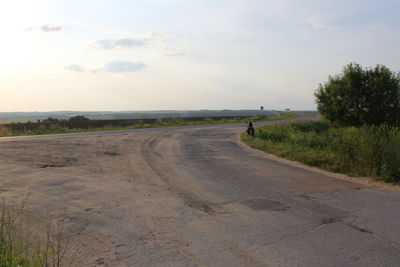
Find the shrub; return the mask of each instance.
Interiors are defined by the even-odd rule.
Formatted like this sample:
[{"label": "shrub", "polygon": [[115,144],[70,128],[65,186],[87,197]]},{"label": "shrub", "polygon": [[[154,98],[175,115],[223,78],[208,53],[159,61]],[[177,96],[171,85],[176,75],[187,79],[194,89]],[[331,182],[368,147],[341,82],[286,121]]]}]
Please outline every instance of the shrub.
[{"label": "shrub", "polygon": [[70,116],[69,121],[89,121],[89,118],[86,117],[82,115],[79,115],[71,117]]},{"label": "shrub", "polygon": [[345,126],[380,125],[385,124],[398,126],[400,123],[400,75],[393,72],[383,65],[378,65],[374,68],[363,68],[354,62],[344,67],[342,74],[334,76],[330,76],[327,82],[320,85],[314,94],[316,98],[317,107],[320,113],[327,119]]},{"label": "shrub", "polygon": [[9,132],[9,130],[5,127],[2,125],[0,125],[0,136],[7,136]]}]

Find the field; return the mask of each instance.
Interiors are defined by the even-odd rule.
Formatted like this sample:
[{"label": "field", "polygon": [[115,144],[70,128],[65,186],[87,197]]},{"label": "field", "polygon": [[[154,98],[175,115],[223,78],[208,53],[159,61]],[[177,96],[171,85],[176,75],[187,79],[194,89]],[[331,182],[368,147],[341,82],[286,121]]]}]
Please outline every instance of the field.
[{"label": "field", "polygon": [[256,129],[256,138],[251,138],[242,133],[242,140],[252,147],[282,157],[301,162],[305,164],[322,168],[330,171],[344,173],[355,176],[371,176],[384,181],[395,183],[400,183],[400,129],[395,127],[389,127],[385,126],[377,127],[372,126],[356,128],[357,127],[336,127],[326,121],[306,121],[274,125],[270,125],[262,127]]},{"label": "field", "polygon": [[36,122],[16,123],[7,124],[0,126],[0,136],[36,135],[46,134],[67,133],[110,130],[132,129],[177,126],[213,124],[236,123],[254,121],[263,121],[288,119],[297,117],[297,115],[292,113],[280,113],[282,114],[269,116],[263,115],[230,117],[203,117],[181,118],[140,119],[108,120],[66,120],[50,119]]},{"label": "field", "polygon": [[157,110],[152,111],[75,111],[64,111],[42,112],[0,112],[0,124],[15,122],[25,122],[30,121],[43,120],[48,118],[65,119],[78,115],[82,115],[92,120],[111,120],[134,119],[143,119],[166,118],[178,118],[201,117],[229,117],[263,115],[274,115],[279,114],[279,111],[269,110]]}]

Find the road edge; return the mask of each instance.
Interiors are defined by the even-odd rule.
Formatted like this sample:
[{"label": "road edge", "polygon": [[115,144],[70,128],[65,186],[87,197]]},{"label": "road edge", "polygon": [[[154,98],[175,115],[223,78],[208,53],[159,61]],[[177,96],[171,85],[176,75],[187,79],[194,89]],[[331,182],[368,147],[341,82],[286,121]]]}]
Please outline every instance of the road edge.
[{"label": "road edge", "polygon": [[400,185],[389,184],[382,181],[378,181],[371,177],[352,177],[345,174],[335,173],[301,163],[297,161],[286,159],[251,147],[242,141],[239,134],[237,137],[236,142],[239,146],[245,149],[256,153],[261,156],[270,160],[276,161],[290,166],[295,167],[309,171],[315,173],[324,175],[333,178],[355,183],[366,186],[368,188],[376,188],[395,191],[400,191]]}]

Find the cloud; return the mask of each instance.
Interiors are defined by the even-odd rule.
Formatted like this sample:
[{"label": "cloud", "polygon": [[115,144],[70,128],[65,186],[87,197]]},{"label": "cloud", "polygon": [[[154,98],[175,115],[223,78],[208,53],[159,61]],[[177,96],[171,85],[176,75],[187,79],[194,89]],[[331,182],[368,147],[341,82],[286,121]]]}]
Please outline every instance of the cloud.
[{"label": "cloud", "polygon": [[40,29],[45,32],[55,32],[62,31],[62,27],[61,26],[57,26],[53,27],[47,25],[43,25]]},{"label": "cloud", "polygon": [[47,32],[59,32],[63,30],[61,26],[54,26],[44,25],[40,27],[31,27],[26,29],[25,31],[29,32],[30,31]]},{"label": "cloud", "polygon": [[115,41],[115,45],[118,47],[118,46],[122,47],[126,47],[139,46],[143,45],[146,43],[142,40],[138,39],[127,38],[123,38],[125,39],[120,39]]},{"label": "cloud", "polygon": [[154,49],[156,50],[156,51],[165,56],[185,56],[187,55],[185,51],[178,49],[162,47],[158,47]]},{"label": "cloud", "polygon": [[172,48],[167,48],[167,42],[171,41],[175,41],[187,40],[187,36],[180,36],[169,34],[152,32],[147,34],[139,36],[135,38],[104,39],[95,40],[90,47],[94,48],[107,50],[120,49],[124,49],[144,46],[148,48],[156,50],[160,54],[166,56],[186,56],[186,52],[178,49]]},{"label": "cloud", "polygon": [[121,39],[103,39],[95,41],[94,46],[98,48],[105,49],[109,49],[128,48],[146,45],[145,44],[145,40],[136,38],[125,38]]},{"label": "cloud", "polygon": [[[172,42],[175,44],[178,42],[189,40],[187,36],[180,36],[171,34],[152,32],[145,34],[136,34],[132,36],[134,37],[119,38],[99,39],[91,43],[88,48],[96,49],[107,50],[111,51],[121,49],[130,49],[140,47],[146,49],[152,50],[157,54],[162,56],[173,57],[182,57],[187,56],[187,52],[183,49],[170,47],[168,43]],[[93,72],[103,71],[106,69],[106,68],[93,70]]]},{"label": "cloud", "polygon": [[76,64],[71,64],[69,65],[64,67],[64,69],[77,72],[83,72],[84,70],[80,65]]},{"label": "cloud", "polygon": [[100,72],[121,73],[137,72],[145,68],[146,66],[145,64],[140,62],[122,61],[117,60],[107,63],[104,68],[91,70],[95,73]]}]

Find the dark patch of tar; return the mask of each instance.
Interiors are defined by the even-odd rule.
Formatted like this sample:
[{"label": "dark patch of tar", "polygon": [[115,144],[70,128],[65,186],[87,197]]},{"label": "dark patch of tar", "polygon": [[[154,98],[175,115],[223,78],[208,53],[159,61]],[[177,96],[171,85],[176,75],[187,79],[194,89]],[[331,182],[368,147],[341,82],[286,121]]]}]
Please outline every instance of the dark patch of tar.
[{"label": "dark patch of tar", "polygon": [[330,224],[338,221],[338,219],[336,218],[325,218],[321,220],[321,224]]},{"label": "dark patch of tar", "polygon": [[266,199],[251,199],[242,202],[240,203],[254,210],[259,211],[265,210],[276,211],[282,211],[287,209],[289,208],[278,201]]}]

